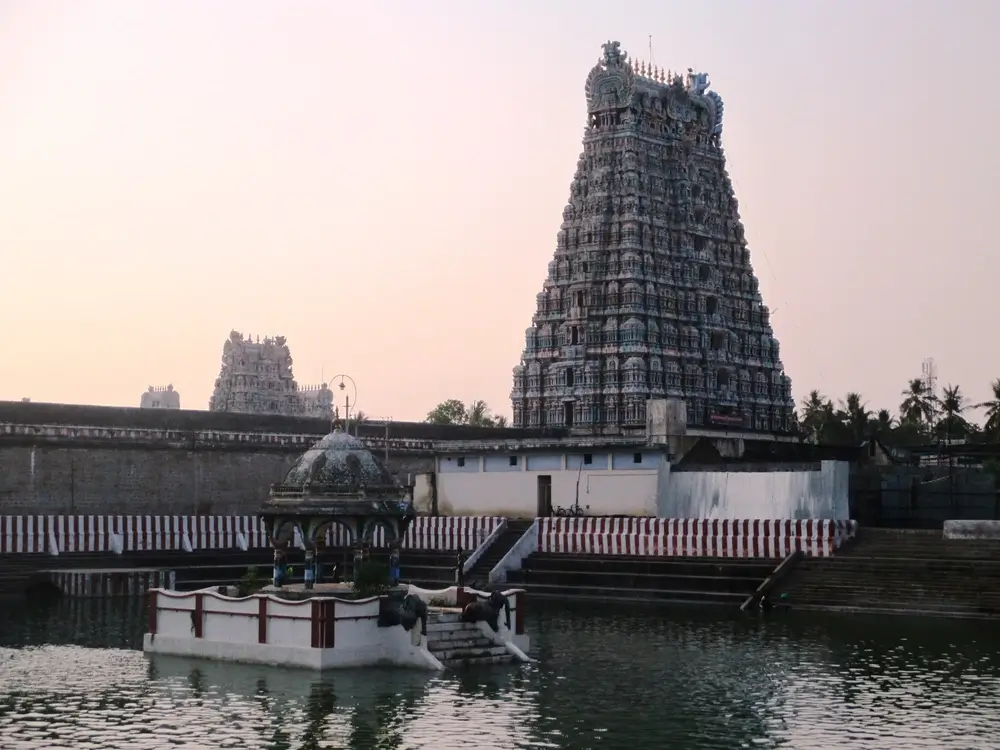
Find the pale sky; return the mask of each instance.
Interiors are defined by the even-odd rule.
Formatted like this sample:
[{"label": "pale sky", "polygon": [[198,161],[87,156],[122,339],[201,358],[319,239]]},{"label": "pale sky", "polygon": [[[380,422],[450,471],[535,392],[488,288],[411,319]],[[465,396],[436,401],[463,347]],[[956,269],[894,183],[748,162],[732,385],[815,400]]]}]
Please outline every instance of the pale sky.
[{"label": "pale sky", "polygon": [[185,408],[206,408],[229,330],[287,336],[301,385],[342,371],[358,382],[358,406],[372,416],[418,419],[443,398],[482,399],[509,415],[511,376],[553,251],[585,124],[584,79],[610,37],[636,57],[649,58],[668,68],[705,70],[725,102],[724,145],[757,273],[798,403],[815,387],[836,398],[857,389],[876,407],[892,407],[927,355],[936,357],[941,383],[958,382],[973,400],[985,399],[1000,362],[992,325],[1000,267],[995,246],[1000,150],[992,129],[1000,114],[997,40],[1000,2],[702,0],[412,1],[0,0],[0,398],[137,406],[146,386],[173,383]]}]

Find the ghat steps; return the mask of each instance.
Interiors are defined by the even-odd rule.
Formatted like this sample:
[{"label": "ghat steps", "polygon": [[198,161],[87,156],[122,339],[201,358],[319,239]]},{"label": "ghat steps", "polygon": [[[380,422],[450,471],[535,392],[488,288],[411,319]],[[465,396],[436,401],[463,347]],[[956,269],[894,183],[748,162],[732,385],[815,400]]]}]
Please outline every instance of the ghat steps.
[{"label": "ghat steps", "polygon": [[776,589],[786,597],[772,597],[772,601],[798,609],[816,609],[887,614],[926,614],[963,618],[1000,618],[1000,540],[954,540],[944,538],[940,531],[907,531],[865,528],[860,530],[856,540],[836,556],[828,558],[808,558],[802,561]]},{"label": "ghat steps", "polygon": [[505,528],[476,562],[465,577],[465,581],[487,581],[491,570],[495,567],[533,524],[534,520],[509,519]]},{"label": "ghat steps", "polygon": [[525,559],[520,570],[508,571],[507,583],[524,589],[536,598],[671,603],[711,603],[738,607],[771,573],[781,561],[758,559],[604,556],[551,553],[534,553]]},{"label": "ghat steps", "polygon": [[451,609],[430,613],[427,628],[427,648],[444,666],[450,668],[477,665],[504,664],[512,663],[514,659],[504,646],[495,644],[482,633],[478,624],[465,622],[461,618],[460,610]]}]

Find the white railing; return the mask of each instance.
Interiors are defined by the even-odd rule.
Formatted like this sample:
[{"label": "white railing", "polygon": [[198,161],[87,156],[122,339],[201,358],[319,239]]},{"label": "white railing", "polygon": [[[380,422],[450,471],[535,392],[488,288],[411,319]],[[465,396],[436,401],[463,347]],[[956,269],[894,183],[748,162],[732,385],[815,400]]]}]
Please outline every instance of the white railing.
[{"label": "white railing", "polygon": [[499,537],[507,527],[507,519],[503,517],[486,538],[482,540],[473,553],[468,557],[463,566],[463,573],[468,574],[482,556],[492,545]]},{"label": "white railing", "polygon": [[490,572],[489,577],[489,583],[506,583],[507,571],[520,569],[523,561],[526,557],[538,550],[539,528],[540,519],[536,519],[529,528]]}]

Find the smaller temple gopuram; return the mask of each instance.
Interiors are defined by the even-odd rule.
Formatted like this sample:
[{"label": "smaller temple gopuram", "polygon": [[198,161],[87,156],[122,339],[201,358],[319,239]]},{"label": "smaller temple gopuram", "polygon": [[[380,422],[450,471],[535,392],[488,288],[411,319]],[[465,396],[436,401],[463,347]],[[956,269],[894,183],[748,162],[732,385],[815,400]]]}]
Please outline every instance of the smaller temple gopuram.
[{"label": "smaller temple gopuram", "polygon": [[255,414],[275,414],[332,419],[334,394],[326,383],[301,389],[295,380],[292,369],[293,362],[285,336],[248,337],[234,330],[224,344],[220,374],[216,380],[209,406],[210,411],[231,412]]},{"label": "smaller temple gopuram", "polygon": [[140,408],[165,409],[180,409],[180,399],[179,394],[173,387],[171,383],[167,385],[159,387],[149,386],[146,392],[143,393],[140,400]]}]

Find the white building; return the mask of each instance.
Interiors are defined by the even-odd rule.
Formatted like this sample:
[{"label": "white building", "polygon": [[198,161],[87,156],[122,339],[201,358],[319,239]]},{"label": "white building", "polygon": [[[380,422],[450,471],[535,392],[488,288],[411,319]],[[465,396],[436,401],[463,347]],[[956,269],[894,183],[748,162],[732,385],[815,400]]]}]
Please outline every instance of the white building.
[{"label": "white building", "polygon": [[450,515],[504,515],[514,517],[549,516],[555,508],[572,506],[578,501],[592,515],[657,515],[656,501],[659,470],[668,463],[664,451],[633,440],[600,444],[584,441],[561,440],[545,444],[538,441],[512,441],[509,445],[481,446],[477,451],[472,444],[460,452],[444,453],[436,458],[436,487],[439,512]]},{"label": "white building", "polygon": [[[685,454],[699,440],[709,440],[720,454],[736,458],[742,454],[744,441],[759,437],[753,434],[692,429],[685,424],[682,401],[652,400],[646,405],[647,435],[639,436],[543,438],[508,440],[446,441],[435,444],[435,476],[422,478],[414,495],[418,510],[456,516],[481,515],[529,518],[551,515],[556,508],[568,508],[578,503],[587,516],[623,515],[679,518],[750,519],[847,519],[850,464],[843,461],[817,461],[766,465],[730,464],[672,466],[672,461]],[[773,435],[770,440],[790,441],[794,439]]]},{"label": "white building", "polygon": [[159,387],[149,386],[146,392],[141,395],[140,408],[155,408],[180,409],[179,393],[173,389],[172,384],[164,387]]}]

